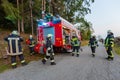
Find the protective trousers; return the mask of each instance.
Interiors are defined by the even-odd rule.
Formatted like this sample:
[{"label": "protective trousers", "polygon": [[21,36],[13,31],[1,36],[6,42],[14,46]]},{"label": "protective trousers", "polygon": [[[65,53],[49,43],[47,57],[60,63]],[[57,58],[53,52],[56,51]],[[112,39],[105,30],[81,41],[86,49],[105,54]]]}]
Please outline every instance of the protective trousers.
[{"label": "protective trousers", "polygon": [[33,54],[34,52],[34,45],[33,47],[29,47],[30,50],[30,54]]},{"label": "protective trousers", "polygon": [[[12,66],[16,66],[17,65],[16,60],[16,56],[11,56],[11,64]],[[18,56],[21,62],[21,64],[24,64],[25,62],[23,54],[19,55]]]},{"label": "protective trousers", "polygon": [[73,57],[76,52],[76,56],[79,57],[79,48],[81,47],[77,46],[73,46],[73,48],[72,55]]},{"label": "protective trousers", "polygon": [[47,54],[45,58],[44,58],[46,62],[50,57],[51,63],[54,62],[54,56],[53,55],[47,56]]},{"label": "protective trousers", "polygon": [[96,53],[95,52],[96,47],[91,47],[91,48],[92,53]]},{"label": "protective trousers", "polygon": [[114,55],[112,51],[112,47],[110,45],[107,50],[108,58],[114,58]]},{"label": "protective trousers", "polygon": [[51,62],[50,60],[51,64],[51,65],[55,65],[54,57],[54,53],[52,49],[46,51],[46,55],[44,59],[42,61],[44,65],[49,58],[50,58]]}]

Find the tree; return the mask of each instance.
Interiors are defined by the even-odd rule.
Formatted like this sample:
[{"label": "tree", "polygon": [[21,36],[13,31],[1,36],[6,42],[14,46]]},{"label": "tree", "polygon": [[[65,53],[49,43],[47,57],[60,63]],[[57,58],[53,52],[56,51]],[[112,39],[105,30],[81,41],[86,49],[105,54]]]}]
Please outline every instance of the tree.
[{"label": "tree", "polygon": [[[2,15],[4,15],[5,12],[5,19],[8,19],[3,22],[5,23],[9,22],[7,20],[11,21],[12,22],[11,25],[13,22],[15,27],[17,25],[17,21],[19,18],[21,25],[20,23],[20,28],[21,32],[25,33],[24,32],[24,31],[27,32],[31,32],[32,30],[32,33],[34,28],[34,32],[37,32],[35,31],[36,29],[36,20],[40,18],[42,18],[42,1],[45,1],[44,8],[47,12],[53,13],[53,15],[59,14],[62,17],[73,23],[74,22],[78,19],[82,20],[82,18],[84,18],[87,13],[88,15],[91,11],[89,7],[91,6],[89,5],[95,1],[93,0],[1,0],[2,2],[2,7],[5,9],[3,10],[0,5],[0,9],[4,12],[2,13],[0,13]],[[32,15],[33,21],[33,30],[31,27],[30,22],[31,24],[31,20],[30,16],[31,12],[33,16]],[[30,5],[29,7],[30,2],[28,1],[32,1],[32,12],[30,7]],[[17,1],[19,4],[19,8],[17,8]],[[84,22],[83,20],[82,22]],[[8,22],[5,22],[6,21]]]},{"label": "tree", "polygon": [[9,0],[2,0],[2,5],[4,8],[4,10],[6,14],[6,19],[10,20],[11,21],[15,24],[17,19],[22,17],[19,16],[21,15],[17,15],[19,14],[19,10],[12,5],[13,4],[7,1]]},{"label": "tree", "polygon": [[82,35],[82,38],[86,40],[90,38],[92,33],[94,33],[94,29],[92,28],[92,24],[93,23],[89,22],[83,18],[78,19],[80,18],[78,18],[77,17],[76,22],[80,24],[81,25],[77,25],[79,26],[77,27],[80,31]]},{"label": "tree", "polygon": [[[91,12],[90,8],[89,8],[91,3],[95,2],[93,1],[95,0],[59,0],[61,1],[55,0],[49,0],[47,1],[51,1],[51,5],[52,9],[51,7],[51,12],[53,12],[53,14],[59,14],[60,15],[71,22],[75,19],[73,18],[77,18],[75,17],[73,16],[77,16],[81,17],[82,15],[82,17]],[[76,13],[77,11],[77,15]]]}]

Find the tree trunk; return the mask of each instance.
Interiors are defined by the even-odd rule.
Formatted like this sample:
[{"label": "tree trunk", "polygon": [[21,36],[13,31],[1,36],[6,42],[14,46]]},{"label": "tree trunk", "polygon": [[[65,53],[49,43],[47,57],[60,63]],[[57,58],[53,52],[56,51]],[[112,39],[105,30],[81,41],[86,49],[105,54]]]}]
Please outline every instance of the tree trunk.
[{"label": "tree trunk", "polygon": [[33,24],[33,20],[32,7],[32,0],[30,0],[30,15],[31,25],[32,31],[32,35],[34,35]]},{"label": "tree trunk", "polygon": [[22,15],[21,26],[21,30],[23,34],[24,32],[24,11],[23,10],[24,10],[23,6],[24,8],[23,4],[23,0],[20,1],[22,1]]},{"label": "tree trunk", "polygon": [[44,18],[46,9],[46,1],[44,0],[42,0],[42,20]]},{"label": "tree trunk", "polygon": [[[20,21],[19,17],[17,23],[18,27],[18,31],[20,34]],[[17,0],[17,7],[19,11],[19,0]],[[19,16],[19,13],[18,14]]]}]

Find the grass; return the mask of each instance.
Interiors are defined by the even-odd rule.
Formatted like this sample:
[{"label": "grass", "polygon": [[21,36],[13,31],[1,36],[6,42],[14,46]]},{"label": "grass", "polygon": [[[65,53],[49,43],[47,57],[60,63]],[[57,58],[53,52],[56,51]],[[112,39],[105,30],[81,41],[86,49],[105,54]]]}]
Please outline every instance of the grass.
[{"label": "grass", "polygon": [[88,40],[84,40],[81,42],[81,46],[89,45],[88,44]]},{"label": "grass", "polygon": [[115,45],[114,49],[116,53],[116,54],[120,55],[120,46],[116,44]]},{"label": "grass", "polygon": [[0,66],[0,73],[4,72],[4,71],[9,69],[10,65],[6,65],[8,64],[4,65],[6,64]]}]

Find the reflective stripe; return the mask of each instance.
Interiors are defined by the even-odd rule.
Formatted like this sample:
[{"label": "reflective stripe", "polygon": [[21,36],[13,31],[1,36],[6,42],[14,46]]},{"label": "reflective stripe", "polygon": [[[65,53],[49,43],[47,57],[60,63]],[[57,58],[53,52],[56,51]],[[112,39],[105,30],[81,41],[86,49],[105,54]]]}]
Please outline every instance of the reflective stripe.
[{"label": "reflective stripe", "polygon": [[79,52],[76,54],[81,54]]},{"label": "reflective stripe", "polygon": [[23,52],[15,53],[9,53],[7,49],[6,52],[7,50],[7,55],[12,55],[12,56],[16,55],[20,55],[24,53]]},{"label": "reflective stripe", "polygon": [[20,52],[18,50],[18,41],[19,40],[15,39],[16,45],[16,53]]},{"label": "reflective stripe", "polygon": [[29,47],[34,47],[34,45],[29,45]]},{"label": "reflective stripe", "polygon": [[96,47],[96,45],[91,45],[92,47]]},{"label": "reflective stripe", "polygon": [[13,40],[18,39],[16,40],[21,40],[18,38],[8,38],[8,40],[12,40],[11,39]]},{"label": "reflective stripe", "polygon": [[105,43],[105,46],[108,46],[108,38]]},{"label": "reflective stripe", "polygon": [[115,42],[110,42],[112,44]]},{"label": "reflective stripe", "polygon": [[[19,54],[18,40],[19,40],[19,38],[8,38],[9,41],[9,45],[10,45],[10,53],[9,54],[13,54],[13,50],[12,50],[13,49],[13,46],[12,46],[12,40],[15,40],[16,53],[18,53]],[[21,53],[20,53],[21,54]]]},{"label": "reflective stripe", "polygon": [[109,57],[114,57],[114,55],[112,51],[111,52],[111,56]]},{"label": "reflective stripe", "polygon": [[50,52],[49,54],[47,49],[46,51],[46,55],[49,56],[50,56]]},{"label": "reflective stripe", "polygon": [[43,58],[47,61],[49,59],[45,58]]},{"label": "reflective stripe", "polygon": [[54,62],[54,60],[51,60],[51,62]]},{"label": "reflective stripe", "polygon": [[56,54],[52,53],[53,56]]},{"label": "reflective stripe", "polygon": [[77,53],[75,52],[77,51],[73,52],[71,53],[73,54]]},{"label": "reflective stripe", "polygon": [[24,63],[25,61],[26,60],[22,60],[21,63]]},{"label": "reflective stripe", "polygon": [[114,41],[114,38],[110,38],[110,40]]},{"label": "reflective stripe", "polygon": [[14,66],[18,64],[17,63],[13,63],[10,65]]},{"label": "reflective stripe", "polygon": [[9,41],[10,49],[10,53],[13,53],[12,48],[12,43],[10,39]]}]

